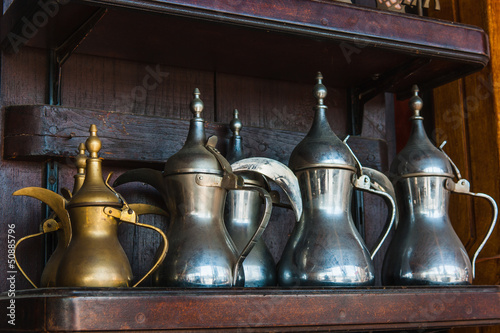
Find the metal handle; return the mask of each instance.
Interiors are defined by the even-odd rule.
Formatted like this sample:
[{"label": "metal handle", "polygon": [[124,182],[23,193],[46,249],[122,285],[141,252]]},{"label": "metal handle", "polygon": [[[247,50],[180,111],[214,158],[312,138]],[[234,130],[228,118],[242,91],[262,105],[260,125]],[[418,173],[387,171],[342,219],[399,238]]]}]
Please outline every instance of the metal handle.
[{"label": "metal handle", "polygon": [[[151,269],[135,284],[131,287],[135,287],[154,272],[163,261],[166,255],[168,248],[168,241],[164,233],[159,228],[149,225],[138,222],[137,213],[133,210],[130,207],[124,200],[124,206],[120,209],[112,207],[105,207],[103,211],[105,214],[118,219],[124,223],[128,223],[134,225],[151,229],[157,232],[161,235],[162,239],[161,245],[163,248],[160,255]],[[147,209],[146,214],[152,213],[156,208],[152,207]]]},{"label": "metal handle", "polygon": [[243,190],[254,190],[258,192],[264,199],[265,203],[265,207],[263,215],[261,220],[257,229],[247,244],[242,251],[237,260],[233,270],[233,277],[232,286],[236,285],[237,280],[238,276],[238,272],[243,262],[255,245],[262,235],[266,228],[268,224],[271,215],[272,205],[272,199],[267,191],[259,187],[248,187]]},{"label": "metal handle", "polygon": [[138,285],[142,282],[154,272],[163,261],[166,255],[168,248],[168,241],[165,235],[159,228],[149,225],[137,222],[122,221],[125,223],[127,223],[151,229],[157,232],[161,235],[162,239],[160,246],[164,246],[159,257],[156,262],[150,270],[136,283],[131,287],[135,287]]},{"label": "metal handle", "polygon": [[465,179],[461,179],[456,183],[449,179],[448,178],[445,185],[447,189],[454,193],[461,194],[482,198],[487,200],[490,204],[492,208],[493,214],[491,223],[488,231],[485,237],[476,251],[473,257],[472,262],[472,274],[475,279],[475,266],[477,258],[479,254],[483,248],[490,237],[493,231],[497,221],[498,213],[498,207],[496,201],[490,196],[486,194],[482,193],[476,193],[470,192],[470,183]]},{"label": "metal handle", "polygon": [[366,174],[354,180],[354,187],[359,190],[375,194],[383,198],[389,210],[389,214],[384,227],[375,247],[370,251],[372,260],[387,238],[391,229],[397,220],[397,209],[395,192],[391,182],[385,175],[378,171],[370,168],[363,167],[361,172]]},{"label": "metal handle", "polygon": [[58,223],[53,219],[47,219],[43,224],[42,228],[43,228],[41,232],[23,237],[16,242],[14,249],[14,259],[16,264],[20,271],[27,280],[34,288],[38,288],[27,275],[22,268],[17,259],[17,247],[24,241],[28,239],[43,235],[47,233],[56,231],[60,229],[60,227]]}]

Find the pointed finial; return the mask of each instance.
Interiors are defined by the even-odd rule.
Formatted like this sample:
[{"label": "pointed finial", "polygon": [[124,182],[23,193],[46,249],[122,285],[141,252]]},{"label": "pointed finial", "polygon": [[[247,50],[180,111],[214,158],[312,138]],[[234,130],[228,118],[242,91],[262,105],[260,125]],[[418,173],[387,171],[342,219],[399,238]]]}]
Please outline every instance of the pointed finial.
[{"label": "pointed finial", "polygon": [[411,119],[423,119],[423,118],[420,114],[420,112],[423,107],[423,101],[419,96],[419,89],[417,85],[413,85],[412,87],[413,97],[412,96],[409,102],[410,109],[412,110],[414,114]]},{"label": "pointed finial", "polygon": [[101,141],[97,136],[97,128],[95,124],[90,125],[89,133],[90,131],[90,136],[86,141],[86,146],[87,152],[88,150],[90,154],[90,158],[98,158],[98,153],[100,150],[102,146],[102,142]]},{"label": "pointed finial", "polygon": [[322,83],[323,76],[322,76],[321,72],[318,72],[316,78],[317,83],[316,84],[313,89],[313,94],[314,96],[317,100],[317,104],[316,108],[327,108],[324,104],[324,98],[325,98],[327,94],[327,90],[325,86]]},{"label": "pointed finial", "polygon": [[239,118],[239,113],[237,109],[235,109],[233,113],[233,118],[230,123],[230,128],[232,131],[234,136],[238,136],[240,135],[240,131],[242,127],[242,123],[240,119]]},{"label": "pointed finial", "polygon": [[203,102],[200,98],[201,93],[199,89],[195,88],[193,93],[194,97],[190,104],[190,108],[195,118],[201,118],[201,113],[203,110],[204,106]]},{"label": "pointed finial", "polygon": [[85,173],[86,163],[87,156],[86,156],[85,152],[86,148],[84,143],[80,143],[78,149],[79,150],[79,154],[76,156],[75,161],[76,166],[78,169],[78,173],[82,173],[81,174]]}]

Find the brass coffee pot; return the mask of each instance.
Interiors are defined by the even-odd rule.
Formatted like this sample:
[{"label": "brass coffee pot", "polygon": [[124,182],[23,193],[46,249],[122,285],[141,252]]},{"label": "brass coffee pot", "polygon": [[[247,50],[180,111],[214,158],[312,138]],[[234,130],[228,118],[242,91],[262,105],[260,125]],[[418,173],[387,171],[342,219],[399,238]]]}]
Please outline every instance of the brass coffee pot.
[{"label": "brass coffee pot", "polygon": [[[238,115],[238,110],[234,110],[234,117],[230,124],[233,133],[227,155],[233,171],[244,179],[245,186],[249,189],[229,191],[226,200],[224,220],[227,229],[238,250],[242,250],[258,227],[260,209],[264,202],[259,193],[250,188],[259,187],[271,193],[274,205],[285,206],[280,202],[278,192],[271,191],[267,180],[271,180],[282,189],[289,199],[292,208],[298,221],[302,212],[302,204],[298,182],[293,172],[280,162],[267,158],[251,158],[243,159],[243,147],[240,132],[242,125]],[[277,282],[276,273],[276,265],[272,255],[262,237],[256,244],[243,263],[245,278],[245,287],[254,287],[275,286]]]},{"label": "brass coffee pot", "polygon": [[[86,142],[86,147],[90,154],[86,161],[87,168],[84,182],[68,202],[64,197],[45,189],[32,187],[23,189],[14,193],[14,195],[26,195],[39,199],[48,205],[57,215],[61,219],[65,222],[65,216],[69,215],[70,226],[69,231],[71,235],[71,239],[61,258],[56,271],[55,286],[64,287],[129,287],[133,278],[130,264],[120,243],[117,236],[117,227],[120,222],[125,222],[157,231],[162,238],[162,249],[157,261],[147,274],[136,283],[134,287],[140,283],[156,269],[164,258],[168,247],[168,242],[163,232],[158,228],[137,222],[137,214],[113,188],[103,182],[101,164],[98,153],[101,148],[101,142],[97,135],[97,128],[93,124],[90,128],[90,136]],[[57,225],[50,224],[47,229],[51,227],[57,231]]]},{"label": "brass coffee pot", "polygon": [[[66,249],[69,245],[72,236],[71,225],[68,214],[65,208],[61,207],[57,212],[53,212],[49,218],[42,222],[40,226],[41,232],[23,237],[16,242],[15,250],[25,240],[55,231],[57,236],[57,245],[46,264],[42,272],[40,283],[40,287],[52,287],[56,286],[56,276],[59,264]],[[85,169],[86,165],[85,144],[81,142],[78,148],[79,152],[75,159],[75,164],[77,168],[77,172],[74,177],[74,181],[73,192],[63,189],[65,193],[66,199],[71,198],[72,194],[76,193],[81,187],[85,178]],[[33,287],[38,288],[36,284],[28,277],[17,260],[17,255],[15,259],[20,271]],[[29,195],[31,192],[30,188],[26,188],[14,192],[13,195]],[[38,191],[51,192],[48,190],[39,188]]]},{"label": "brass coffee pot", "polygon": [[[495,200],[486,194],[470,192],[470,183],[462,177],[457,167],[443,150],[434,146],[426,135],[423,123],[423,117],[419,114],[424,104],[418,94],[418,86],[413,86],[414,95],[410,100],[410,107],[415,114],[411,117],[412,125],[411,135],[405,148],[397,155],[390,168],[391,177],[397,194],[400,216],[396,231],[384,259],[382,274],[383,283],[389,285],[459,285],[472,283],[475,272],[475,260],[491,234],[496,223],[498,210]],[[449,197],[452,192],[487,199],[493,210],[491,226],[485,238],[473,256],[472,264],[464,247],[452,227],[448,214]]]},{"label": "brass coffee pot", "polygon": [[[362,166],[347,144],[339,139],[331,129],[326,118],[324,100],[327,93],[326,87],[322,84],[322,74],[318,73],[313,93],[317,102],[313,124],[307,135],[296,147],[290,157],[289,166],[297,176],[302,194],[303,212],[301,220],[296,224],[288,241],[279,264],[278,273],[278,283],[283,286],[355,286],[374,285],[375,275],[372,259],[386,238],[395,220],[396,210],[394,191],[390,182],[382,173]],[[354,188],[382,196],[389,208],[387,223],[375,248],[370,253],[355,227],[351,213],[351,201]]]},{"label": "brass coffee pot", "polygon": [[190,107],[193,114],[187,138],[182,149],[167,160],[163,173],[152,169],[144,169],[132,170],[120,176],[115,182],[115,186],[132,181],[139,181],[150,184],[161,193],[165,201],[170,218],[167,235],[171,243],[171,248],[163,263],[153,276],[153,284],[159,286],[188,287],[219,287],[244,286],[244,274],[242,263],[262,234],[269,220],[272,200],[267,192],[260,187],[251,188],[261,195],[265,203],[265,208],[258,227],[248,243],[241,252],[237,250],[224,225],[223,219],[224,205],[227,191],[245,189],[244,183],[241,177],[233,173],[231,166],[223,156],[215,149],[216,137],[206,140],[204,121],[201,115],[203,108],[199,90],[195,89]]}]

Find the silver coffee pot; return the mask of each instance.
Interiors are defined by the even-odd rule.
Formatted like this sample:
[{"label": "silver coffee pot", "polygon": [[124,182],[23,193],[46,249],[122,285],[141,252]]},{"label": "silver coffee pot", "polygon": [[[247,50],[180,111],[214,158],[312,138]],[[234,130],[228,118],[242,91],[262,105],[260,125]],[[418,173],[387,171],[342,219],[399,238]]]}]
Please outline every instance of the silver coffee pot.
[{"label": "silver coffee pot", "polygon": [[[302,204],[298,182],[296,177],[292,171],[280,162],[267,158],[251,158],[243,159],[243,147],[240,132],[242,125],[238,115],[238,110],[234,110],[234,116],[230,124],[233,133],[227,155],[229,161],[234,172],[243,178],[246,189],[233,191],[229,191],[226,200],[224,221],[227,229],[238,250],[242,250],[259,226],[259,213],[264,202],[261,196],[251,188],[259,187],[271,193],[273,204],[284,205],[280,202],[278,193],[270,190],[268,180],[279,186],[287,196],[298,221],[302,212]],[[276,273],[276,265],[272,255],[262,237],[256,244],[243,263],[245,278],[245,287],[254,287],[275,286],[277,282]]]},{"label": "silver coffee pot", "polygon": [[[475,260],[491,234],[496,223],[498,210],[495,200],[486,194],[470,192],[470,183],[462,177],[457,167],[443,150],[434,146],[426,135],[423,123],[423,117],[419,114],[424,104],[418,94],[418,86],[413,86],[413,96],[410,100],[410,107],[415,114],[411,117],[412,131],[407,144],[391,164],[390,173],[397,195],[400,216],[396,231],[384,259],[382,274],[383,283],[389,285],[459,285],[472,283],[475,272]],[[491,226],[485,238],[475,253],[471,262],[465,249],[452,227],[448,214],[449,198],[451,193],[463,194],[487,199],[493,210]]]},{"label": "silver coffee pot", "polygon": [[[375,275],[372,259],[386,238],[395,220],[396,210],[394,191],[390,182],[381,172],[367,168],[363,168],[345,141],[341,141],[331,129],[326,118],[324,100],[328,91],[322,83],[323,76],[318,72],[317,83],[312,91],[317,102],[313,124],[305,138],[297,145],[290,157],[289,166],[297,176],[302,194],[303,210],[302,218],[295,226],[280,261],[278,271],[278,283],[284,286],[355,286],[374,285]],[[354,188],[382,196],[389,208],[388,218],[381,236],[374,249],[369,252],[354,224],[351,214],[351,201]]]},{"label": "silver coffee pot", "polygon": [[258,186],[250,189],[262,197],[265,206],[258,222],[258,227],[243,248],[239,252],[229,235],[223,221],[223,217],[226,195],[229,190],[247,190],[242,178],[234,173],[229,163],[215,148],[217,137],[206,139],[205,122],[201,115],[204,106],[197,88],[190,105],[192,117],[187,138],[183,147],[168,159],[163,172],[150,169],[133,170],[122,175],[115,181],[114,186],[132,181],[142,181],[155,187],[163,196],[170,218],[167,234],[170,241],[170,249],[165,259],[153,276],[153,284],[157,286],[180,287],[227,287],[244,285],[244,273],[242,263],[262,234],[269,220],[272,204],[272,200],[268,192]]}]

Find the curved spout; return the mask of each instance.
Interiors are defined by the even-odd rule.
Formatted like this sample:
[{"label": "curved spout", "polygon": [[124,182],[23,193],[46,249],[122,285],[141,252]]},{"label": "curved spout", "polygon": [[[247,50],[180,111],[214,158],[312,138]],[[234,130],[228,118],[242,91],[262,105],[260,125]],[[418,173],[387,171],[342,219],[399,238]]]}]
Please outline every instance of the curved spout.
[{"label": "curved spout", "polygon": [[16,191],[11,195],[18,196],[27,196],[32,197],[41,201],[46,204],[52,209],[59,219],[62,227],[64,237],[63,242],[67,245],[71,242],[72,232],[71,225],[69,215],[67,211],[66,206],[68,202],[65,198],[58,194],[54,192],[47,189],[36,187],[27,187]]}]

